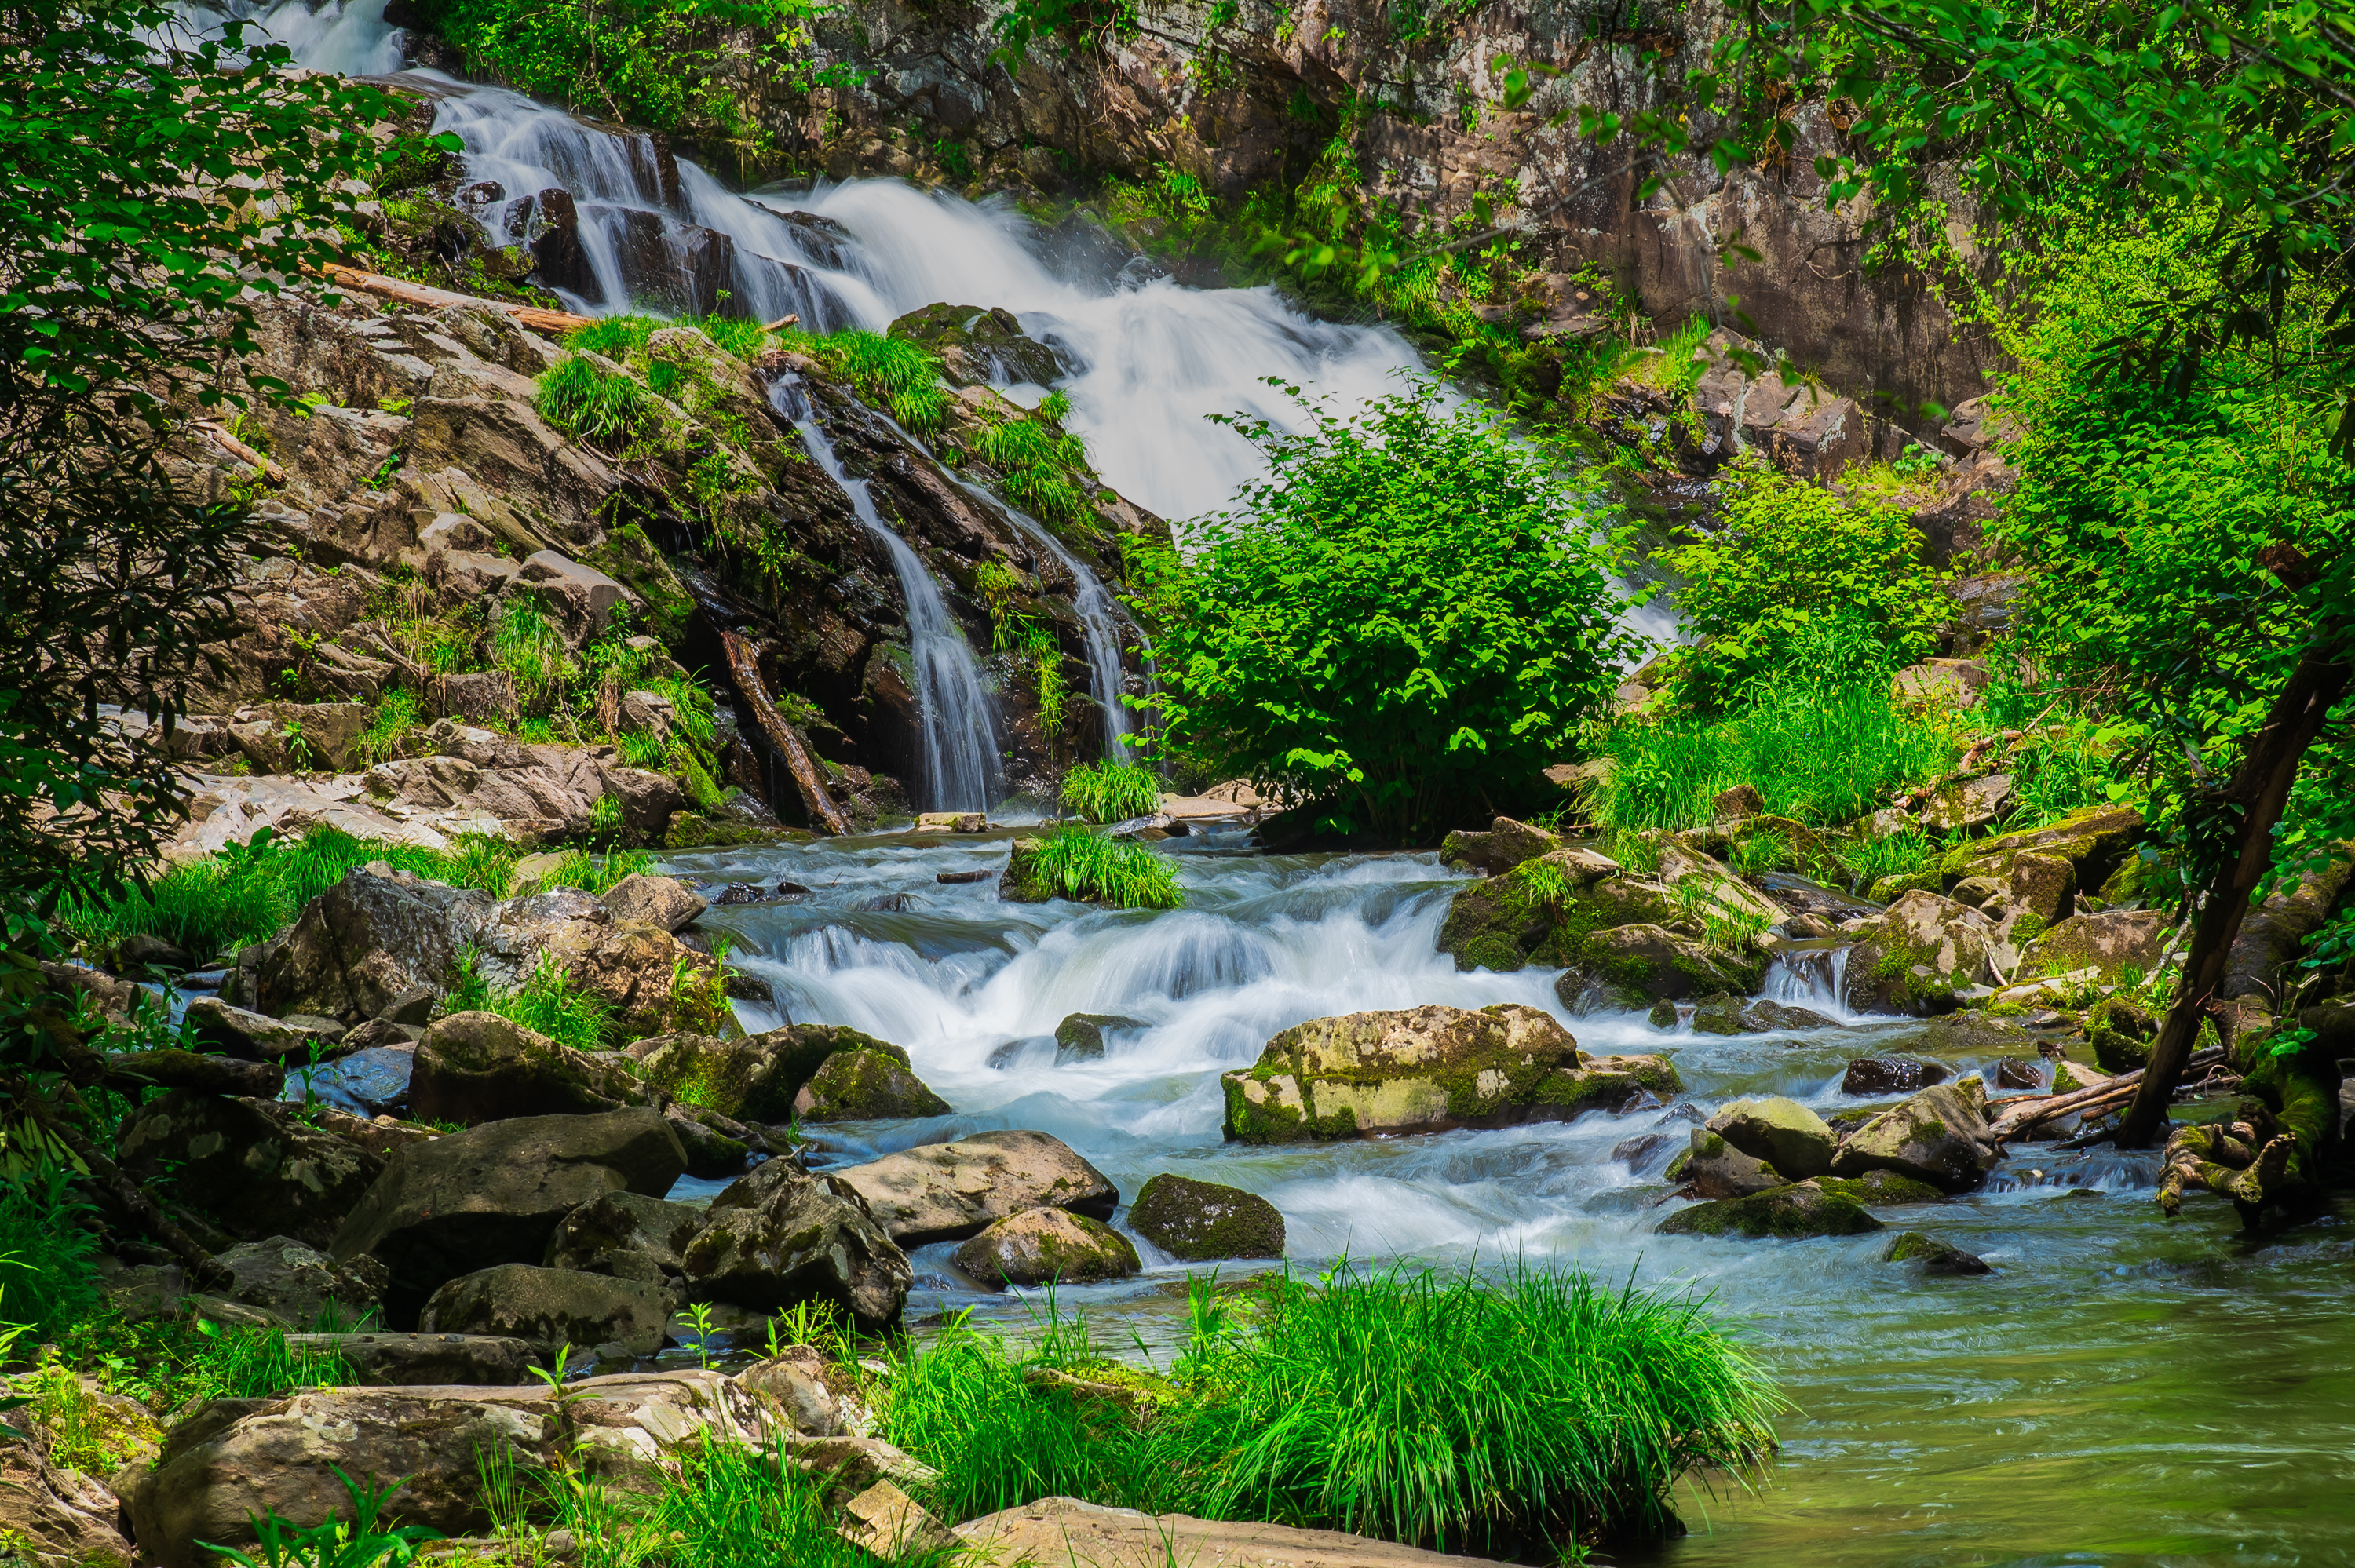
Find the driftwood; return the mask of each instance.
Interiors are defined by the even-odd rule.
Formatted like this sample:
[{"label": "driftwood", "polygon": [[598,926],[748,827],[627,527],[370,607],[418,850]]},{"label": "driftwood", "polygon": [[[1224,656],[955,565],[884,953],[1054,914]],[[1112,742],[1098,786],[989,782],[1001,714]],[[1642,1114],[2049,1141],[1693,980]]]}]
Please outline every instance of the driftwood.
[{"label": "driftwood", "polygon": [[568,313],[479,297],[364,271],[333,262],[321,270],[334,282],[404,303],[436,309],[455,305],[486,307],[503,312],[528,329],[559,335],[591,325],[593,319]]},{"label": "driftwood", "polygon": [[758,649],[735,633],[722,630],[720,635],[735,687],[751,710],[764,737],[785,762],[813,824],[838,836],[851,832],[850,823],[827,794],[822,774],[798,730],[785,719],[768,694],[758,667]]},{"label": "driftwood", "polygon": [[273,483],[284,483],[287,476],[282,467],[237,438],[216,421],[199,419],[194,427],[222,450],[233,458],[261,471]]},{"label": "driftwood", "polygon": [[[1998,1139],[2016,1137],[2028,1127],[2062,1116],[2122,1104],[2134,1096],[2145,1074],[2138,1068],[2100,1084],[2062,1095],[2019,1097],[1990,1103],[1988,1109],[2002,1111],[1990,1124],[1990,1132]],[[2188,1066],[2221,1061],[2223,1055],[2220,1049],[2200,1053]]]}]

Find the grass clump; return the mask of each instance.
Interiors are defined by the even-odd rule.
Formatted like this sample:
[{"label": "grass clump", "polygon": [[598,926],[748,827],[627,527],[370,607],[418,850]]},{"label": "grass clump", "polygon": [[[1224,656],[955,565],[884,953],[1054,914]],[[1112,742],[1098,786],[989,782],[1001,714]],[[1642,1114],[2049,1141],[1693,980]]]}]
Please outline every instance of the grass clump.
[{"label": "grass clump", "polygon": [[405,688],[386,689],[374,706],[369,726],[359,736],[357,744],[363,759],[372,766],[395,757],[401,741],[421,727],[417,694]]},{"label": "grass clump", "polygon": [[67,1170],[45,1164],[25,1170],[0,1182],[0,1324],[21,1325],[36,1341],[51,1337],[94,1308],[101,1297],[96,1266],[97,1237],[80,1223],[91,1207],[74,1197]]},{"label": "grass clump", "polygon": [[538,878],[541,891],[560,887],[577,887],[600,897],[631,875],[651,874],[655,863],[652,853],[645,851],[619,851],[600,855],[576,849],[566,853],[556,865]]},{"label": "grass clump", "polygon": [[549,953],[543,952],[521,987],[510,991],[492,984],[481,972],[479,956],[471,949],[463,954],[447,1001],[449,1012],[485,1011],[497,1013],[562,1045],[586,1053],[603,1050],[613,1027],[613,1011],[603,1000],[580,988],[569,971]]},{"label": "grass clump", "polygon": [[1118,822],[1158,811],[1161,793],[1159,779],[1147,768],[1106,760],[1100,764],[1081,763],[1066,773],[1060,788],[1063,803],[1089,821],[1098,823]]},{"label": "grass clump", "polygon": [[856,328],[811,339],[811,350],[836,370],[852,379],[871,400],[888,406],[900,423],[913,431],[928,434],[939,430],[947,407],[948,394],[941,386],[938,360],[915,343]]},{"label": "grass clump", "polygon": [[1141,843],[1114,842],[1075,824],[1066,824],[1039,840],[1027,854],[1027,865],[1018,868],[1017,882],[1027,882],[1041,896],[1105,903],[1117,907],[1173,908],[1183,905],[1184,894],[1168,862]]},{"label": "grass clump", "polygon": [[619,454],[633,443],[654,408],[646,389],[629,375],[602,370],[580,354],[568,356],[539,377],[535,410],[553,427],[611,453]]},{"label": "grass clump", "polygon": [[1081,440],[1039,414],[984,423],[974,435],[975,453],[1000,472],[1007,493],[1035,516],[1065,523],[1078,523],[1087,513],[1084,493],[1070,474],[1086,466],[1086,451]]},{"label": "grass clump", "polygon": [[941,1470],[939,1506],[959,1519],[1060,1492],[1135,1509],[1344,1530],[1449,1551],[1516,1556],[1670,1526],[1667,1493],[1682,1474],[1714,1467],[1745,1481],[1772,1449],[1771,1423],[1780,1405],[1766,1373],[1692,1300],[1600,1286],[1582,1275],[1518,1268],[1498,1281],[1401,1267],[1371,1275],[1346,1266],[1314,1284],[1284,1277],[1264,1281],[1248,1299],[1193,1282],[1193,1339],[1146,1420],[1114,1400],[1077,1396],[1025,1376],[1041,1363],[1099,1382],[1084,1330],[1054,1324],[1044,1347],[1028,1355],[958,1323],[925,1350],[899,1351],[879,1397],[886,1436]]}]

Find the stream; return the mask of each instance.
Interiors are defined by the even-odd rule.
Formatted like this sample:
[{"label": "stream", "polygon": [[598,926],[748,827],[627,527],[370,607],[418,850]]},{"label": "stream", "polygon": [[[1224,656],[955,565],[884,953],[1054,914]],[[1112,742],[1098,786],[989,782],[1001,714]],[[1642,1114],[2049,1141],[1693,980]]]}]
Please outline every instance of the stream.
[{"label": "stream", "polygon": [[[748,1030],[791,1021],[849,1024],[900,1044],[957,1114],[929,1121],[823,1128],[819,1161],[842,1164],[986,1128],[1038,1128],[1068,1140],[1127,1192],[1169,1170],[1264,1193],[1286,1217],[1291,1268],[1313,1274],[1340,1258],[1497,1269],[1519,1258],[1705,1296],[1774,1365],[1790,1403],[1781,1463],[1760,1495],[1690,1487],[1678,1503],[1693,1533],[1612,1559],[1703,1568],[2355,1563],[2355,1235],[2336,1217],[2250,1242],[2226,1204],[2196,1200],[2171,1224],[2151,1203],[2156,1156],[2023,1149],[1977,1193],[1881,1215],[1985,1256],[1992,1276],[1935,1280],[1878,1261],[1891,1234],[1777,1244],[1657,1236],[1665,1164],[1694,1121],[1731,1098],[1780,1093],[1832,1111],[1849,1059],[1909,1044],[1921,1025],[1889,1020],[1732,1039],[1658,1031],[1633,1013],[1567,1020],[1587,1050],[1666,1052],[1689,1088],[1674,1107],[1557,1124],[1290,1150],[1223,1144],[1217,1074],[1252,1062],[1269,1035],[1314,1016],[1430,1002],[1555,1004],[1550,971],[1461,974],[1433,945],[1455,877],[1428,856],[1263,856],[1230,830],[1167,842],[1188,897],[1183,910],[1120,912],[999,903],[994,883],[939,885],[939,873],[1003,868],[1005,838],[888,834],[795,847],[679,853],[665,868],[700,885],[794,881],[814,895],[710,911],[738,938],[733,960],[774,986],[777,1007],[738,1006]],[[576,196],[598,313],[626,308],[647,255],[683,257],[703,229],[732,242],[731,293],[767,318],[796,310],[812,328],[872,327],[934,301],[1007,307],[1061,358],[1075,430],[1107,482],[1169,518],[1200,516],[1261,471],[1256,450],[1204,415],[1249,413],[1296,427],[1298,410],[1263,379],[1273,376],[1355,405],[1389,391],[1417,358],[1393,332],[1311,321],[1268,290],[1187,290],[1146,269],[1092,272],[1013,210],[876,179],[742,197],[682,159],[677,194],[651,188],[645,139],[599,132],[514,93],[410,72],[465,144],[468,174],[507,193],[477,217],[496,237],[521,196],[559,185]],[[264,18],[307,66],[387,74],[401,63],[379,0],[311,10],[297,0]],[[1117,1345],[1135,1340],[1165,1362],[1181,1331],[1183,1272],[1139,1244],[1151,1266],[1139,1280],[1060,1293]],[[946,1245],[917,1250],[916,1327],[964,1308],[1018,1329],[1037,1300],[974,1292],[950,1277]],[[1127,1015],[1102,1061],[1056,1065],[1051,1033],[1074,1011]],[[1084,599],[1100,702],[1115,678],[1108,599]],[[966,675],[943,645],[929,715],[956,708]],[[1785,997],[1834,1014],[1825,975],[1778,975]],[[833,219],[851,238],[821,246],[785,207]],[[942,774],[939,792],[966,797],[989,782]],[[883,893],[911,895],[899,913],[855,907]],[[966,712],[954,722],[981,744],[989,715]]]}]

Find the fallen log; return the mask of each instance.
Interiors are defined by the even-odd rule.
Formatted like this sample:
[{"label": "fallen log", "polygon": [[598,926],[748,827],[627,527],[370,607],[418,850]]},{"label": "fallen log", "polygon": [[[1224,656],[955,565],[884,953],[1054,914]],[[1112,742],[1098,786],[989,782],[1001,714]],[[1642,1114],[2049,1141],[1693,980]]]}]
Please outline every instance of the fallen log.
[{"label": "fallen log", "polygon": [[[1990,1122],[1989,1132],[1998,1139],[2012,1138],[2030,1126],[2075,1112],[2124,1103],[2131,1097],[2144,1076],[2144,1069],[2137,1069],[2091,1087],[2056,1096],[2024,1096],[1988,1103],[1990,1112],[2001,1108],[2002,1114]],[[2223,1055],[2220,1048],[2200,1053],[2187,1066],[2220,1062]]]},{"label": "fallen log", "polygon": [[198,419],[194,427],[229,456],[262,472],[271,482],[282,484],[288,476],[282,467],[234,436],[219,424],[211,420]]},{"label": "fallen log", "polygon": [[531,330],[560,335],[592,324],[592,318],[553,310],[475,296],[372,273],[333,262],[321,270],[332,281],[400,302],[435,309],[455,305],[485,307],[501,311]]},{"label": "fallen log", "polygon": [[798,730],[783,718],[768,694],[759,671],[757,649],[738,634],[723,630],[720,635],[733,682],[768,741],[784,761],[814,825],[838,836],[851,832],[850,824],[827,794],[821,773]]}]

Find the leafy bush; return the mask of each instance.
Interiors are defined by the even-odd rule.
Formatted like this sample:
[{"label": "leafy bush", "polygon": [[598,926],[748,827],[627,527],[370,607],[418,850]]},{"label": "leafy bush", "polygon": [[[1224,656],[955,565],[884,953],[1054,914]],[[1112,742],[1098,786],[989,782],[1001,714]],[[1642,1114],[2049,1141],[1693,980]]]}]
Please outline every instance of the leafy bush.
[{"label": "leafy bush", "polygon": [[1442,409],[1435,387],[1423,383],[1345,418],[1305,400],[1313,428],[1295,436],[1259,419],[1234,422],[1267,455],[1273,473],[1230,511],[1195,524],[1192,556],[1140,551],[1134,557],[1148,586],[1139,603],[1156,620],[1166,736],[1214,777],[1241,775],[1317,804],[1325,825],[1401,841],[1430,835],[1447,821],[1544,796],[1541,769],[1563,755],[1577,726],[1603,707],[1641,642],[1616,622],[1625,602],[1586,518],[1541,462],[1476,408]]},{"label": "leafy bush", "polygon": [[1686,580],[1677,598],[1686,628],[1704,640],[1672,658],[1678,698],[1692,706],[1722,707],[1736,702],[1744,684],[1798,664],[1802,640],[1818,655],[1828,644],[1809,637],[1829,620],[1870,630],[1870,639],[1843,634],[1830,645],[1849,655],[1855,674],[1885,673],[1926,656],[1934,647],[1934,632],[1955,609],[1936,573],[1921,560],[1922,538],[1900,509],[1877,503],[1855,503],[1746,459],[1726,471],[1732,493],[1724,532],[1661,553],[1660,559]]},{"label": "leafy bush", "polygon": [[1099,764],[1081,763],[1067,772],[1060,786],[1062,802],[1090,822],[1112,824],[1158,811],[1161,793],[1160,781],[1148,768],[1109,761]]},{"label": "leafy bush", "polygon": [[[1284,1276],[1260,1282],[1254,1305],[1194,1282],[1194,1337],[1171,1382],[1088,1361],[1086,1335],[1058,1325],[1033,1359],[957,1322],[926,1349],[900,1349],[878,1393],[886,1436],[941,1470],[940,1504],[958,1518],[1061,1492],[1123,1506],[1349,1531],[1449,1550],[1509,1555],[1609,1532],[1663,1529],[1668,1489],[1682,1473],[1712,1466],[1746,1478],[1771,1450],[1772,1383],[1743,1349],[1689,1300],[1599,1287],[1582,1275],[1518,1269],[1499,1282],[1401,1268],[1370,1276],[1346,1266],[1314,1286]],[[1027,1365],[1039,1362],[1136,1386],[1154,1408],[1150,1420],[1026,1380]]]},{"label": "leafy bush", "polygon": [[1067,824],[1040,839],[1028,862],[1029,874],[1053,895],[1081,900],[1096,900],[1122,907],[1172,908],[1181,906],[1185,897],[1168,861],[1141,843],[1114,842],[1079,826]]}]

